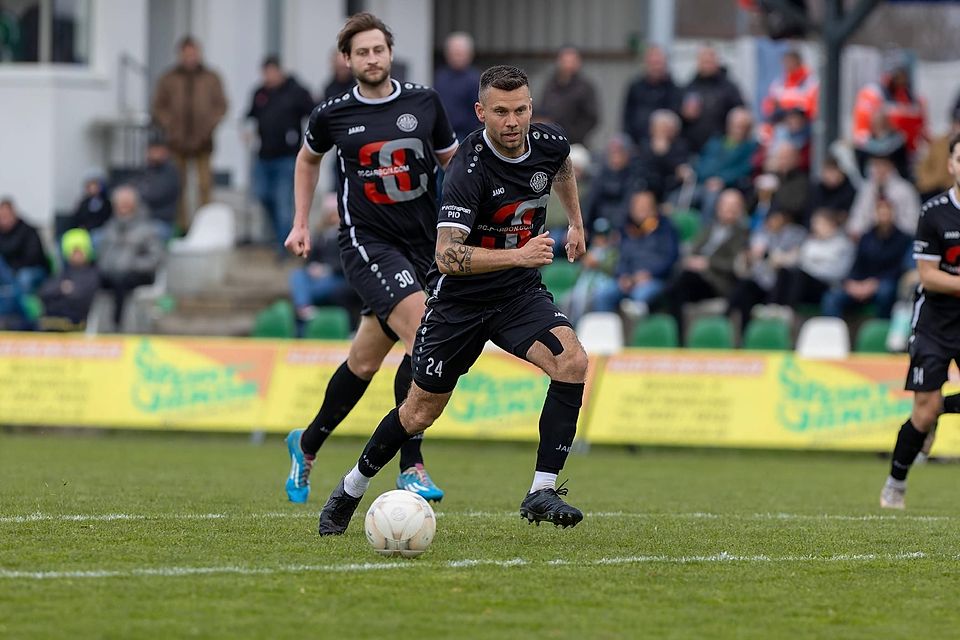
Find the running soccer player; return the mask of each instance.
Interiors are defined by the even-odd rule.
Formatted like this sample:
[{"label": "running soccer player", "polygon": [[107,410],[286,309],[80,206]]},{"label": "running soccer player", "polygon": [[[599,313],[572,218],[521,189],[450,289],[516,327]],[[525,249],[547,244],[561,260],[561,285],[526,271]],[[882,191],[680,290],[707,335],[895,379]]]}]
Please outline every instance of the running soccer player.
[{"label": "running soccer player", "polygon": [[569,156],[570,145],[562,129],[552,124],[531,124],[532,105],[526,73],[513,66],[495,66],[482,73],[476,110],[483,129],[468,136],[447,170],[438,223],[435,263],[428,278],[430,295],[414,346],[414,381],[405,402],[384,417],[355,465],[338,484],[320,514],[319,534],[343,534],[373,476],[394,457],[406,441],[428,428],[443,411],[459,378],[477,360],[487,340],[541,368],[551,379],[539,423],[540,439],[533,482],[520,507],[520,514],[530,522],[548,521],[565,527],[577,525],[583,513],[560,498],[568,492],[555,484],[572,445],[581,404],[588,359],[571,326],[541,282],[539,267],[552,263],[554,240],[543,231],[551,185],[556,189],[569,220],[566,249],[570,262],[584,254],[585,241],[576,185]]},{"label": "running soccer player", "polygon": [[882,490],[880,500],[881,508],[905,509],[906,478],[909,470],[941,414],[960,412],[960,393],[943,398],[941,388],[948,378],[948,371],[951,361],[960,362],[960,133],[950,140],[948,168],[956,183],[951,189],[930,199],[922,206],[913,250],[920,278],[916,294],[912,324],[913,330],[909,343],[910,364],[905,389],[915,392],[911,416],[900,429],[894,450],[890,474]]},{"label": "running soccer player", "polygon": [[[295,169],[295,223],[284,245],[296,255],[306,257],[310,250],[309,216],[322,156],[336,146],[342,182],[337,186],[340,218],[339,245],[345,276],[366,305],[348,356],[328,382],[322,406],[308,428],[292,430],[286,440],[292,465],[285,489],[291,502],[306,502],[309,494],[309,476],[316,454],[328,436],[355,406],[397,339],[403,342],[406,353],[396,373],[394,388],[398,405],[406,396],[412,377],[410,356],[416,329],[424,310],[426,275],[433,262],[437,208],[436,172],[450,161],[459,145],[437,93],[426,87],[390,79],[394,37],[384,23],[368,12],[351,16],[338,35],[338,47],[358,83],[352,90],[318,105],[311,114]],[[401,450],[398,488],[415,492],[428,500],[439,501],[444,495],[424,469],[420,440],[410,439]]]}]

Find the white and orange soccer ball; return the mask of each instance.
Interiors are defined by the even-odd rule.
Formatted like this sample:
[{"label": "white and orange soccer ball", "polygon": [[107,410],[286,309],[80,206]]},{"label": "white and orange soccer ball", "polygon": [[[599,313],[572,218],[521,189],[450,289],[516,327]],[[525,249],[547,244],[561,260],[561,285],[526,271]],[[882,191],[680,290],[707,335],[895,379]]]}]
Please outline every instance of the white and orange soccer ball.
[{"label": "white and orange soccer ball", "polygon": [[436,521],[434,513],[428,502],[417,494],[403,490],[392,490],[381,495],[374,500],[367,512],[365,520],[365,530],[366,536],[372,547],[379,553],[386,556],[398,555],[409,558],[417,557],[427,549],[433,540],[436,529]]}]

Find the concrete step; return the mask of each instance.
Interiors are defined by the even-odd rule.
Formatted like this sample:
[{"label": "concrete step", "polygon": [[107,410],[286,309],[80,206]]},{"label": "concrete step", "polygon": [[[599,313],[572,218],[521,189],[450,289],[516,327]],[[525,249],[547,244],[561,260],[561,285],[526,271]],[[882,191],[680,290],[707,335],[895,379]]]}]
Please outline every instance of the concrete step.
[{"label": "concrete step", "polygon": [[252,332],[254,324],[255,313],[247,312],[210,312],[198,314],[192,313],[175,312],[161,317],[155,322],[154,329],[155,333],[166,335],[248,337]]}]

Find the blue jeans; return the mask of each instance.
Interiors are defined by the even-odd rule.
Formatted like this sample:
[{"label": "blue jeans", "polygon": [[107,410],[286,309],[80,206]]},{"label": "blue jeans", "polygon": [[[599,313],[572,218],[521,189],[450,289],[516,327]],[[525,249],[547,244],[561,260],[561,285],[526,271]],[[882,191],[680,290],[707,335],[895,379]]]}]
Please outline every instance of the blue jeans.
[{"label": "blue jeans", "polygon": [[338,302],[335,296],[345,288],[346,282],[343,276],[333,274],[320,278],[312,278],[306,269],[302,268],[291,272],[289,276],[289,283],[292,300],[296,309],[313,305],[324,305]]},{"label": "blue jeans", "polygon": [[898,281],[894,279],[880,279],[876,293],[872,299],[862,303],[854,299],[841,288],[833,288],[824,295],[822,303],[822,312],[827,316],[842,317],[845,311],[852,307],[873,302],[877,310],[877,318],[890,318],[892,309],[897,297]]},{"label": "blue jeans", "polygon": [[664,281],[652,279],[644,283],[636,284],[627,296],[621,291],[616,278],[610,278],[597,285],[597,290],[593,299],[593,310],[611,312],[617,310],[620,301],[627,297],[637,302],[648,303],[664,289]]},{"label": "blue jeans", "polygon": [[15,271],[15,277],[20,290],[25,294],[30,294],[36,291],[39,286],[46,278],[48,274],[47,270],[42,267],[24,267]]},{"label": "blue jeans", "polygon": [[279,245],[280,252],[284,250],[283,244],[292,226],[294,211],[293,187],[296,158],[293,156],[273,159],[256,159],[253,176],[255,194],[266,210]]}]

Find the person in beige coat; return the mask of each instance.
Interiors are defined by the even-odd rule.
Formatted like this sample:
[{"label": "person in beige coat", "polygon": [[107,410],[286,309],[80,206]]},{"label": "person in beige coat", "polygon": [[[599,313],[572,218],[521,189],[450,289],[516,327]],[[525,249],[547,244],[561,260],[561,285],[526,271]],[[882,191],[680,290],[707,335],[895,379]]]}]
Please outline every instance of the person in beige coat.
[{"label": "person in beige coat", "polygon": [[177,225],[185,231],[189,225],[186,206],[187,171],[190,164],[195,164],[199,191],[199,205],[210,203],[213,180],[210,159],[213,148],[213,133],[227,111],[227,104],[220,77],[204,65],[200,45],[188,35],[179,44],[178,63],[161,77],[156,87],[152,107],[152,118],[162,131],[180,172],[182,189],[177,215]]}]

